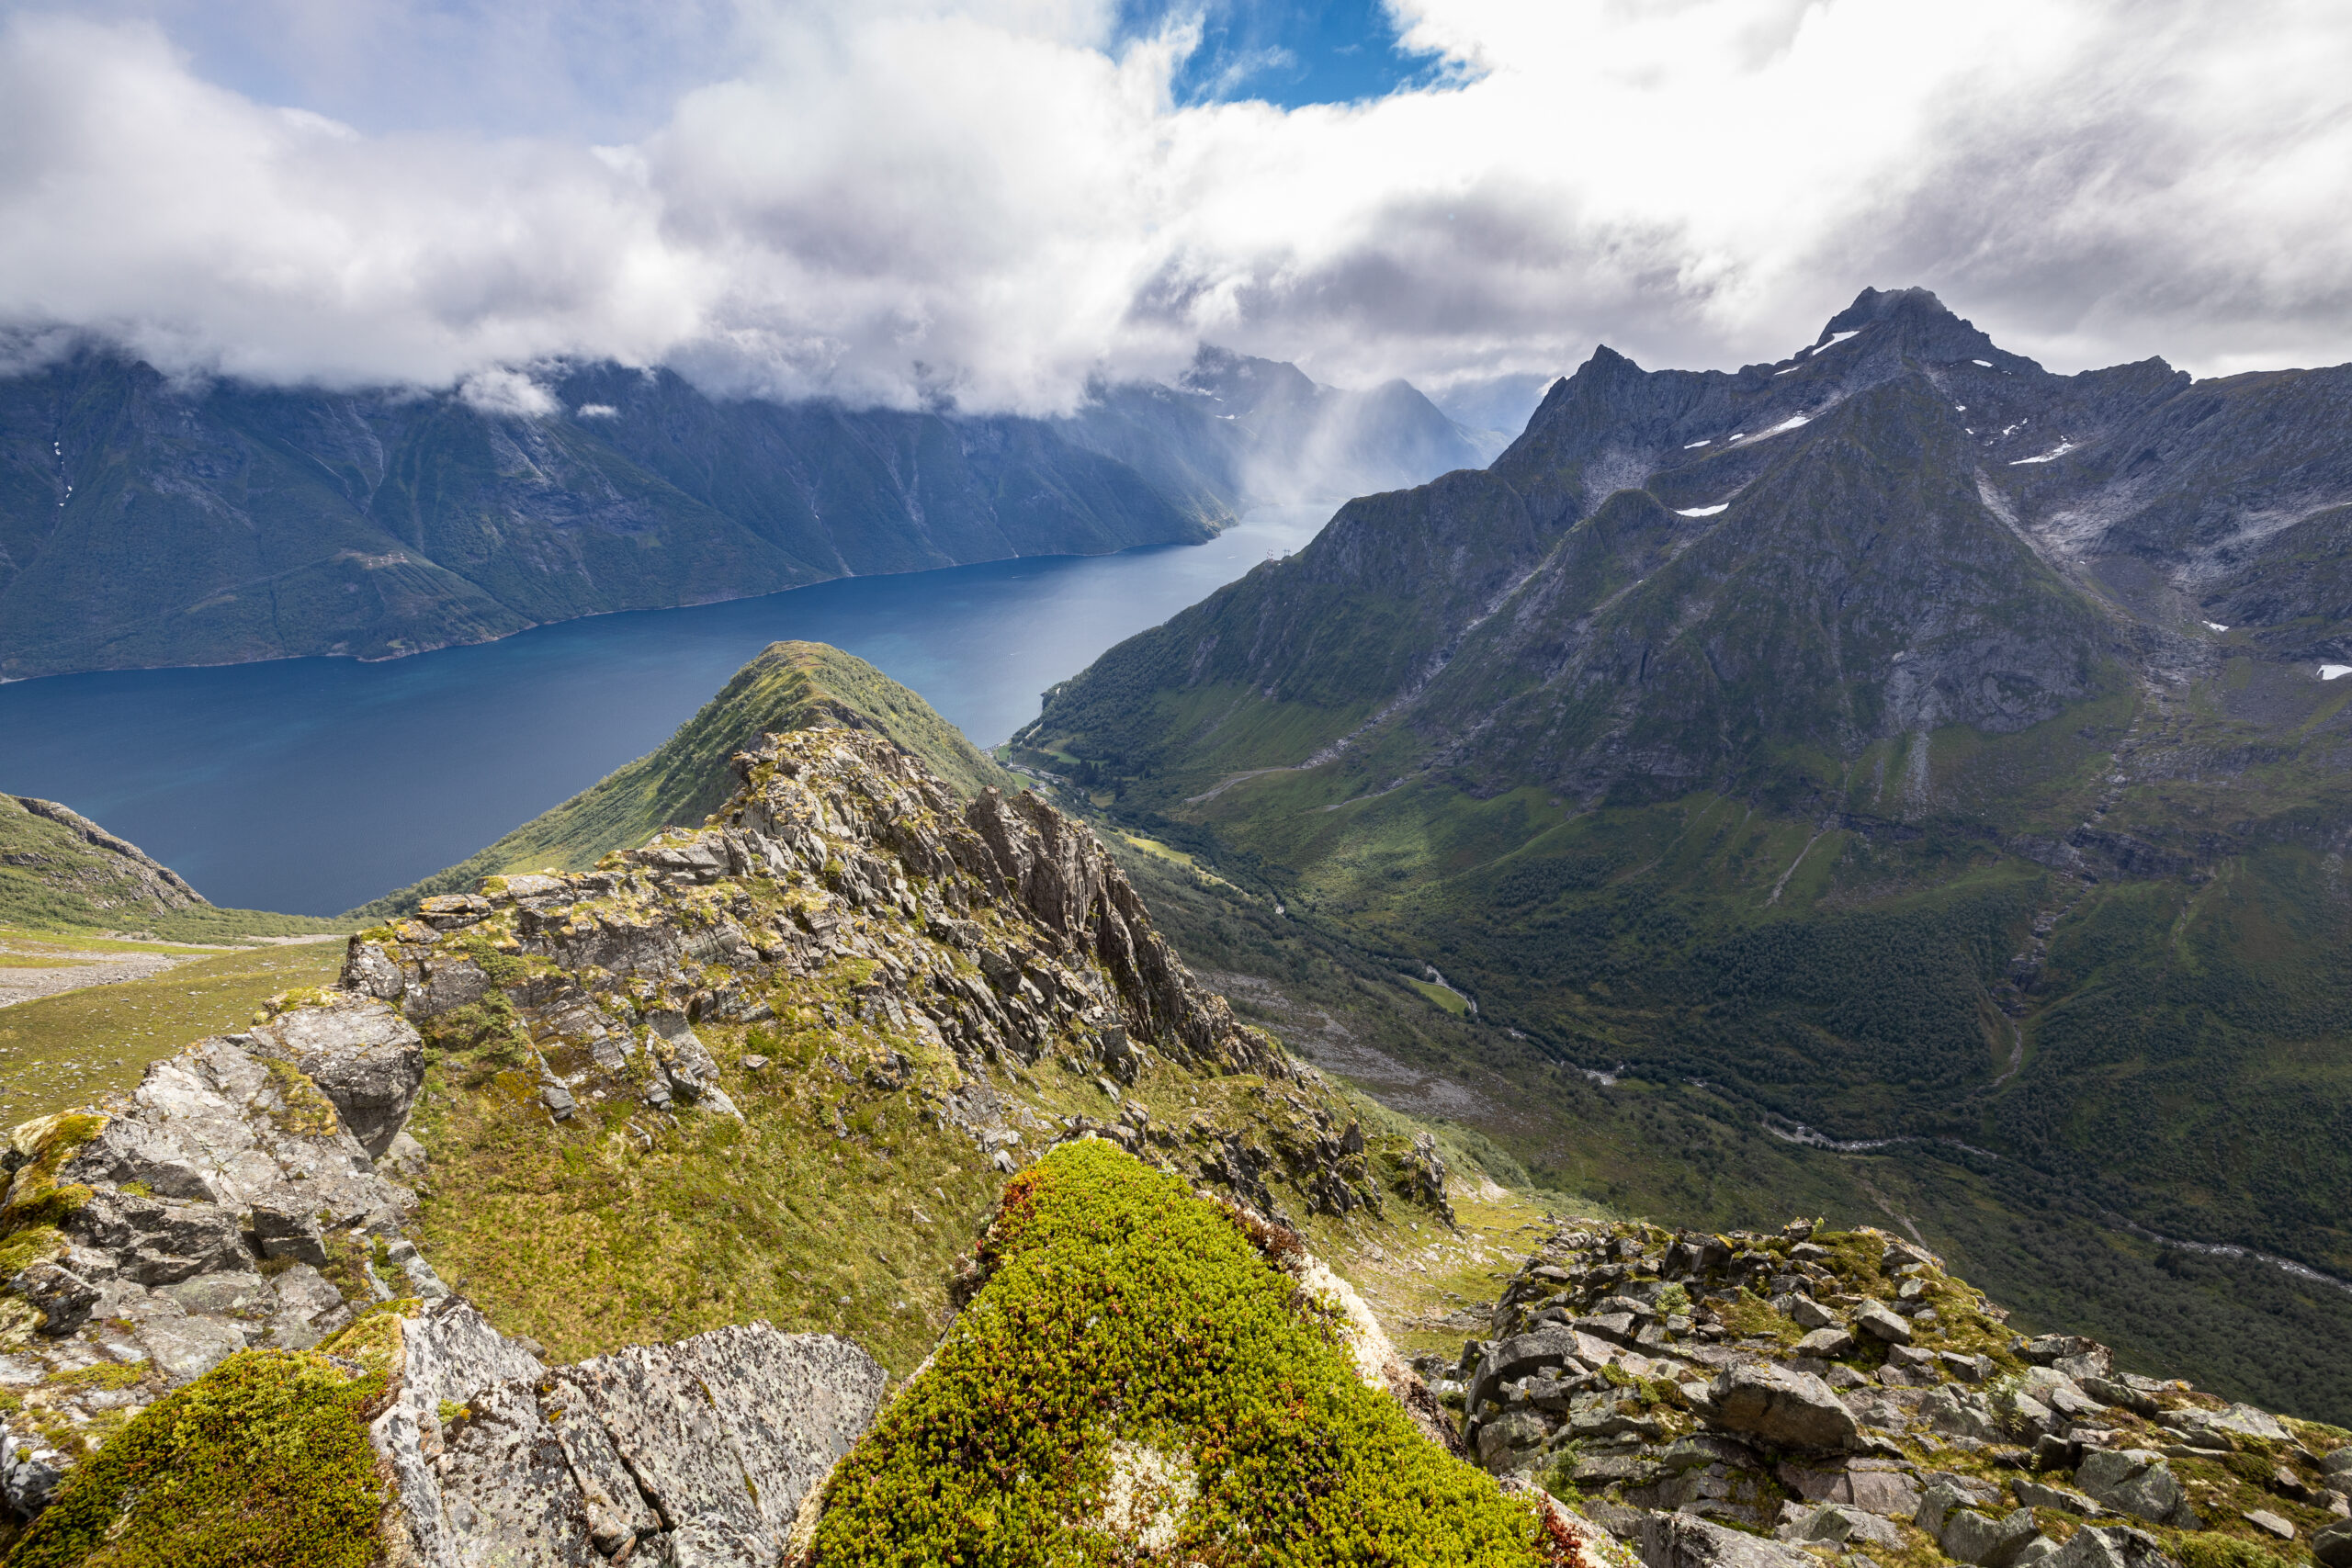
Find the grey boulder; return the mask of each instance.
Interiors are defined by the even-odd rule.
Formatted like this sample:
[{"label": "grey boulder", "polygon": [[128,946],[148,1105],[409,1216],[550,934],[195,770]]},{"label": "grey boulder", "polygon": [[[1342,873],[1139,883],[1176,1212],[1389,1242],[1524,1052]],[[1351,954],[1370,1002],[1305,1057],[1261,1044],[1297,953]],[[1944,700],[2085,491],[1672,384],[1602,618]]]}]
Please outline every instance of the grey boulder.
[{"label": "grey boulder", "polygon": [[[2123,1527],[2086,1527],[2077,1532],[2046,1562],[2045,1568],[2180,1568],[2177,1562],[2162,1550],[2160,1543],[2142,1531]],[[2345,1568],[2340,1563],[2330,1568]]]},{"label": "grey boulder", "polygon": [[310,1078],[335,1107],[344,1124],[372,1158],[381,1156],[404,1124],[424,1076],[423,1043],[416,1030],[390,1006],[371,997],[345,997],[329,1005],[294,1009],[251,1032],[251,1053],[284,1061]]},{"label": "grey boulder", "polygon": [[1855,1447],[1860,1430],[1853,1415],[1821,1378],[1770,1363],[1729,1368],[1714,1378],[1701,1414],[1709,1425],[1730,1431],[1752,1434],[1772,1444],[1802,1449],[1836,1450]]},{"label": "grey boulder", "polygon": [[2101,1506],[2160,1524],[2185,1524],[2195,1517],[2188,1504],[2185,1492],[2160,1455],[2145,1450],[2096,1450],[2086,1452],[2075,1474],[2077,1486]]},{"label": "grey boulder", "polygon": [[1741,1532],[1688,1514],[1649,1514],[1641,1518],[1634,1543],[1645,1568],[1819,1568],[1820,1560],[1803,1549]]},{"label": "grey boulder", "polygon": [[1910,1324],[1881,1303],[1868,1302],[1855,1313],[1853,1322],[1857,1329],[1889,1344],[1908,1344],[1914,1336]]}]

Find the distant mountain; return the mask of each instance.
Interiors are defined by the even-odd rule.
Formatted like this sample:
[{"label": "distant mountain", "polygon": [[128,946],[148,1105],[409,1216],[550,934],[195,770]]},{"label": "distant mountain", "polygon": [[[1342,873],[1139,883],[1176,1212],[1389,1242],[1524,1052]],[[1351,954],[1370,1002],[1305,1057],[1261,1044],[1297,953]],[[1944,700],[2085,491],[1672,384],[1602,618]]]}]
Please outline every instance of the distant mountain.
[{"label": "distant mountain", "polygon": [[[1484,1060],[1559,1064],[1653,1086],[1605,1135],[1588,1107],[1533,1158],[1612,1164],[1630,1204],[1713,1225],[1775,1183],[1793,1200],[1857,1180],[2030,1304],[2007,1217],[2030,1213],[2108,1260],[2086,1276],[2096,1328],[2145,1347],[2199,1319],[2143,1232],[2255,1248],[2352,1278],[2352,1095],[2337,1068],[2352,1013],[2352,900],[2343,883],[2352,797],[2352,367],[2195,381],[2156,360],[2063,378],[2003,350],[1923,290],[1867,291],[1791,360],[1724,373],[1647,372],[1606,348],[1556,386],[1494,468],[1351,503],[1311,545],[1114,649],[1052,694],[1023,745],[1094,762],[1118,783],[1121,811],[1262,880],[1295,918],[1413,975],[1431,964],[1478,1003]],[[2278,1398],[2292,1393],[2292,1349],[2207,1340],[2184,1352]],[[1694,1168],[1688,1153],[1762,1122],[1790,1138],[1848,1142],[1848,1154],[1809,1156],[1773,1139]],[[2345,1315],[2352,1297],[2267,1272],[2265,1280]]]},{"label": "distant mountain", "polygon": [[750,660],[662,746],[509,833],[468,859],[352,912],[354,919],[379,919],[412,912],[426,896],[471,890],[485,877],[519,872],[586,871],[611,851],[635,847],[666,827],[696,828],[728,798],[737,783],[729,760],[762,736],[819,727],[855,729],[881,735],[915,758],[964,798],[976,798],[990,787],[1016,790],[1019,783],[915,694],[864,660],[820,642],[778,641]]},{"label": "distant mountain", "polygon": [[1478,457],[1442,416],[1401,383],[1362,396],[1318,388],[1288,366],[1204,355],[1233,378],[1283,378],[1284,397],[1262,413],[1224,419],[1216,392],[1197,386],[1108,388],[1076,418],[1048,421],[713,400],[673,373],[576,365],[550,383],[558,412],[531,419],[486,412],[458,395],[174,385],[145,366],[95,349],[0,382],[0,677],[340,653],[371,660],[490,638],[573,615],[748,597],[825,580],[1039,554],[1094,553],[1207,538],[1251,502],[1412,483]]}]

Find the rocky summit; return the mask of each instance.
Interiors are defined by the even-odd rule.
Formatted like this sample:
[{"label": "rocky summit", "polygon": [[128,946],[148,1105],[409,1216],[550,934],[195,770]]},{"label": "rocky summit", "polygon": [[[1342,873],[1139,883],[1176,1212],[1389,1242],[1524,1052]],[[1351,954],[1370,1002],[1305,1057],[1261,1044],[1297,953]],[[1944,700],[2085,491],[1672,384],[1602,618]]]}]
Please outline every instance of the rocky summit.
[{"label": "rocky summit", "polygon": [[1595,1224],[1560,1228],[1510,1277],[1492,1313],[1490,1337],[1469,1341],[1455,1362],[1427,1355],[1418,1362],[1490,1471],[1533,1479],[1625,1539],[1652,1568],[1802,1568],[1826,1559],[1884,1564],[2222,1564],[2310,1557],[2325,1565],[2352,1562],[2352,1434],[2228,1401],[2177,1381],[2123,1372],[2109,1347],[2074,1334],[2012,1335],[2004,1312],[1916,1243],[1873,1229],[1835,1231],[1800,1221],[1775,1234],[1668,1232],[1652,1225]]}]

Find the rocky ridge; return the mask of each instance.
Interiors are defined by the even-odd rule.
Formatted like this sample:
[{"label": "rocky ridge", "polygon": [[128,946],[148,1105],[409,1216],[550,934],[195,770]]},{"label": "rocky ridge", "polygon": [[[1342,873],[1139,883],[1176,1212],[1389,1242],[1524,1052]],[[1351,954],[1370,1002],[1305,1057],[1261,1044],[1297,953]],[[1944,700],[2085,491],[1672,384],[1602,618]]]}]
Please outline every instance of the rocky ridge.
[{"label": "rocky ridge", "polygon": [[[438,1040],[512,1029],[511,1071],[526,1072],[551,1117],[568,1121],[583,1106],[628,1101],[650,1112],[740,1114],[701,1029],[743,1027],[760,1043],[820,1031],[823,1067],[845,1087],[914,1095],[926,1120],[964,1129],[1009,1172],[1037,1140],[1096,1134],[1233,1190],[1272,1216],[1283,1211],[1267,1179],[1287,1180],[1310,1212],[1378,1208],[1384,1200],[1363,1139],[1315,1076],[1191,978],[1092,832],[1035,796],[990,791],[967,805],[889,741],[865,732],[820,729],[769,737],[734,760],[744,786],[705,829],[667,831],[584,874],[492,877],[480,893],[427,898],[417,915],[355,937],[344,986],[396,1005]],[[1282,1108],[1256,1133],[1198,1115],[1170,1126],[1128,1092],[1159,1061],[1192,1076],[1253,1075],[1277,1092]],[[1097,1083],[1114,1116],[1042,1118],[1023,1102],[1020,1080],[1046,1058]],[[1409,1155],[1408,1191],[1442,1202],[1443,1166],[1426,1140]],[[775,1060],[757,1050],[740,1055],[742,1072],[765,1074]]]},{"label": "rocky ridge", "polygon": [[[1444,1212],[1444,1168],[1429,1139],[1388,1150],[1385,1166],[1329,1087],[1193,982],[1092,835],[1037,799],[989,793],[967,806],[885,739],[831,728],[769,738],[736,760],[744,787],[707,829],[666,833],[587,874],[500,878],[353,940],[340,987],[281,997],[246,1031],[198,1042],[116,1103],[25,1124],[11,1136],[0,1247],[0,1494],[18,1518],[38,1518],[75,1471],[155,1402],[245,1352],[356,1359],[359,1342],[378,1346],[390,1380],[368,1435],[397,1483],[396,1562],[457,1565],[512,1555],[545,1562],[778,1562],[801,1502],[877,1404],[883,1370],[847,1340],[747,1325],[549,1367],[536,1342],[503,1335],[445,1282],[412,1239],[434,1156],[411,1133],[433,1072],[480,1073],[526,1127],[610,1117],[649,1143],[746,1115],[724,1085],[796,1077],[832,1086],[836,1138],[863,1100],[903,1096],[997,1171],[1016,1170],[1054,1141],[1101,1136],[1281,1222],[1290,1209],[1345,1213],[1400,1198]],[[1139,1095],[1212,1076],[1256,1084],[1256,1115],[1156,1120]],[[1087,1082],[1112,1116],[1040,1114],[1032,1072],[1049,1059]],[[779,1051],[713,1055],[720,1037]],[[786,1055],[796,1038],[822,1041],[821,1054]]]},{"label": "rocky ridge", "polygon": [[2003,1312],[1918,1245],[1873,1229],[1833,1233],[1799,1221],[1775,1235],[1675,1233],[1640,1224],[1571,1224],[1553,1234],[1510,1279],[1492,1312],[1490,1337],[1470,1340],[1454,1364],[1426,1355],[1416,1363],[1462,1419],[1468,1442],[1489,1471],[1537,1480],[1634,1545],[1651,1568],[1736,1562],[1744,1568],[1797,1568],[1828,1555],[1851,1564],[1962,1562],[1992,1568],[2316,1561],[2329,1568],[2352,1563],[2352,1433],[2227,1402],[2179,1382],[2123,1371],[2109,1348],[2075,1335],[2014,1336]]}]

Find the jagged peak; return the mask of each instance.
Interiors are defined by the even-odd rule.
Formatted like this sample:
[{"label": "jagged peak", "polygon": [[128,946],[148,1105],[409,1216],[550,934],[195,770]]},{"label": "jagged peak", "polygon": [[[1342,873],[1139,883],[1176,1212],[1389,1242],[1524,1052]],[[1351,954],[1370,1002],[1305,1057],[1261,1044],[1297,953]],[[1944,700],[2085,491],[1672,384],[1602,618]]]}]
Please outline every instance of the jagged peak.
[{"label": "jagged peak", "polygon": [[1848,308],[1830,318],[1813,347],[1818,348],[1846,334],[1864,333],[1885,341],[1867,345],[1936,364],[1978,359],[1998,367],[2041,368],[2030,360],[2002,349],[1971,321],[1951,311],[1931,289],[1915,287],[1887,290],[1865,287]]}]

